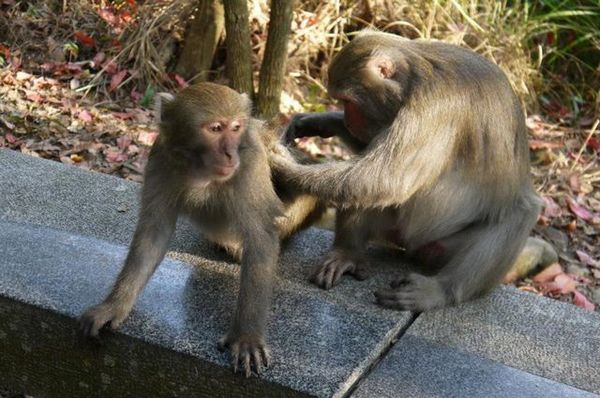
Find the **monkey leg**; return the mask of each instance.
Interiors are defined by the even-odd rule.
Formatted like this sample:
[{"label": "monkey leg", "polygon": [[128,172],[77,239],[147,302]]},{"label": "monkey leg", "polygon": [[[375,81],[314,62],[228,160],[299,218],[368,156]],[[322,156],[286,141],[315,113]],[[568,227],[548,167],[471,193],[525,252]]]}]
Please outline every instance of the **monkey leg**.
[{"label": "monkey leg", "polygon": [[526,242],[527,237],[537,218],[537,208],[532,207],[528,209],[515,208],[499,223],[480,223],[439,241],[440,245],[449,252],[449,258],[438,274],[430,277],[414,272],[391,283],[391,288],[378,290],[375,294],[380,305],[396,309],[420,312],[462,302],[483,294],[495,286],[511,268]]},{"label": "monkey leg", "polygon": [[280,237],[283,241],[296,232],[305,228],[311,225],[319,219],[325,211],[326,207],[315,197],[310,195],[300,195],[284,202],[284,215],[276,218],[276,224],[278,228]]},{"label": "monkey leg", "polygon": [[367,221],[368,217],[364,212],[353,209],[342,209],[337,211],[336,218],[336,228],[334,244],[331,250],[326,255],[324,260],[320,265],[316,267],[311,276],[310,281],[320,287],[327,290],[338,284],[343,274],[348,274],[359,280],[363,280],[367,278],[366,266],[366,261],[364,253],[365,248],[371,236],[371,230]]}]

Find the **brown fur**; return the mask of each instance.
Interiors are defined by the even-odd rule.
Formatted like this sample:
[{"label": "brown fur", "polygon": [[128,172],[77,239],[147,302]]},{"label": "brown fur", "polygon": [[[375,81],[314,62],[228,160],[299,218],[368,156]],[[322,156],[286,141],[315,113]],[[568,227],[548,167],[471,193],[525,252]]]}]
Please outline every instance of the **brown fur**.
[{"label": "brown fur", "polygon": [[[279,197],[271,180],[267,149],[277,141],[276,133],[265,128],[263,123],[250,117],[250,103],[246,97],[226,87],[209,83],[200,83],[183,90],[175,97],[164,94],[157,108],[160,115],[160,134],[150,153],[143,187],[139,220],[125,264],[112,290],[104,302],[87,310],[81,317],[81,326],[85,335],[96,336],[105,324],[115,330],[128,316],[139,294],[165,254],[179,214],[187,216],[206,237],[224,247],[241,261],[241,280],[237,305],[230,330],[220,343],[231,351],[234,370],[240,364],[247,377],[253,368],[258,374],[264,366],[268,366],[270,355],[265,339],[265,328],[270,307],[272,288],[281,239],[304,226],[323,209],[314,197],[296,193],[284,184],[277,184],[285,194]],[[218,174],[224,170],[214,165],[236,169],[232,174]],[[219,131],[210,131],[217,122]],[[233,129],[238,124],[244,129]]]},{"label": "brown fur", "polygon": [[327,135],[338,134],[357,142],[358,155],[347,161],[315,165],[299,165],[282,156],[273,158],[273,167],[285,181],[305,192],[336,203],[342,210],[337,224],[334,248],[312,278],[320,287],[329,288],[339,282],[342,273],[362,273],[365,246],[370,240],[393,237],[410,253],[442,264],[440,272],[432,276],[415,273],[399,279],[391,288],[377,291],[379,304],[399,309],[421,311],[467,300],[485,292],[498,283],[510,268],[523,247],[539,213],[540,201],[531,185],[525,121],[519,102],[505,76],[499,68],[474,52],[448,44],[428,41],[408,41],[386,33],[368,32],[360,35],[342,49],[332,63],[329,72],[329,93],[344,102],[346,112],[304,115],[295,118],[287,134],[288,140],[297,136],[314,135],[327,129]]}]

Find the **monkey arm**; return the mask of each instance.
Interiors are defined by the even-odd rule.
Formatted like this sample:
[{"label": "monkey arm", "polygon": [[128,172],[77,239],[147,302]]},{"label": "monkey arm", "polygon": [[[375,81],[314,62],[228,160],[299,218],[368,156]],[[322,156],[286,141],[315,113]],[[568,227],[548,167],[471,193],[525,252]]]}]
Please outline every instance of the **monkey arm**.
[{"label": "monkey arm", "polygon": [[[89,308],[80,318],[80,326],[85,336],[97,336],[101,328],[109,323],[112,330],[117,329],[130,313],[140,292],[143,288],[164,256],[171,236],[174,230],[177,216],[177,210],[168,206],[167,201],[148,201],[143,198],[140,216],[127,258],[123,267],[112,290],[104,302]],[[163,206],[153,206],[152,204],[161,205]]]},{"label": "monkey arm", "polygon": [[417,191],[433,183],[448,166],[453,155],[453,149],[457,133],[451,125],[444,126],[436,124],[437,117],[422,118],[417,114],[403,115],[402,111],[395,122],[387,129],[378,134],[361,155],[347,161],[326,163],[315,165],[299,165],[282,156],[274,156],[271,161],[274,171],[285,181],[302,191],[336,203],[342,206],[355,207],[385,207],[404,203]]},{"label": "monkey arm", "polygon": [[293,117],[284,134],[284,143],[291,143],[295,138],[315,136],[319,136],[325,138],[336,136],[340,137],[343,141],[352,151],[357,152],[365,148],[365,144],[356,139],[349,131],[345,125],[343,112],[327,112],[323,113],[304,113],[298,114]]},{"label": "monkey arm", "polygon": [[233,320],[228,334],[220,341],[219,346],[223,348],[228,347],[232,356],[232,361],[235,371],[240,360],[246,378],[250,376],[252,367],[260,374],[263,366],[269,367],[270,361],[270,352],[265,340],[265,333],[268,316],[270,310],[274,276],[279,249],[279,237],[275,225],[270,218],[266,219],[260,215],[250,211],[242,215],[244,224],[240,231],[243,238],[243,248],[239,294]]},{"label": "monkey arm", "polygon": [[143,203],[139,219],[125,264],[119,275],[116,283],[107,300],[115,302],[127,303],[132,306],[140,292],[164,257],[171,237],[174,231],[177,217],[177,210],[164,205],[159,208],[153,206],[149,203]]},{"label": "monkey arm", "polygon": [[[258,223],[251,223],[255,226],[244,233],[241,272],[240,287],[236,311],[231,331],[238,336],[256,337],[262,340],[264,335],[264,331],[271,302],[272,288],[279,251],[279,237],[274,224],[266,228]],[[246,214],[246,219],[255,218],[250,214]]]}]

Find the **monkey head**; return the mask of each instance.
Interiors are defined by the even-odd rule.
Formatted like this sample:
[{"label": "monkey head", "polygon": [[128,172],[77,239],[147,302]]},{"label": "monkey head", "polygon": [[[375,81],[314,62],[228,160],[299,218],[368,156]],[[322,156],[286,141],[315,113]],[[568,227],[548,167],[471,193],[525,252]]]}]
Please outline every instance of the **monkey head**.
[{"label": "monkey head", "polygon": [[328,91],[332,97],[341,101],[344,106],[344,113],[345,125],[353,136],[364,143],[368,143],[383,129],[388,127],[395,119],[409,88],[410,65],[404,54],[400,54],[397,48],[397,41],[402,39],[397,36],[366,31],[361,33],[340,51],[331,63],[328,74]]},{"label": "monkey head", "polygon": [[240,164],[239,149],[249,124],[251,103],[247,96],[239,93],[225,86],[211,83],[198,83],[184,89],[175,96],[163,93],[159,95],[156,105],[156,112],[160,120],[160,138],[168,149],[171,156],[176,157],[179,164],[184,163],[181,168],[191,177],[214,181],[226,181],[234,175]]}]

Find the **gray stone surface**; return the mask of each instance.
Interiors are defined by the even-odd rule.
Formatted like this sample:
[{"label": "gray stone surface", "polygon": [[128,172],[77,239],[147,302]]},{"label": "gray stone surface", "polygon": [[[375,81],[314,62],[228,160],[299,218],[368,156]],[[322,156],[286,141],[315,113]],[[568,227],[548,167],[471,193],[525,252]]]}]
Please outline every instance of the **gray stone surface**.
[{"label": "gray stone surface", "polygon": [[[85,307],[102,299],[121,266],[136,221],[138,184],[7,151],[0,150],[0,259],[0,295],[73,317],[78,316]],[[312,228],[293,239],[283,253],[268,335],[276,362],[264,377],[266,381],[318,396],[342,395],[356,381],[410,318],[410,314],[380,309],[373,305],[372,289],[392,279],[392,264],[377,264],[377,276],[366,282],[358,282],[348,278],[339,288],[325,292],[305,282],[310,270],[331,243],[331,233]],[[158,269],[122,330],[124,334],[192,356],[205,363],[228,366],[227,355],[216,351],[216,341],[226,331],[237,290],[238,267],[196,235],[187,222],[181,221],[168,258]]]},{"label": "gray stone surface", "polygon": [[[0,375],[0,386],[19,392],[35,386],[49,396],[89,396],[89,391],[111,392],[110,396],[148,396],[162,390],[166,395],[195,396],[290,396],[298,392],[319,396],[345,396],[359,380],[356,396],[386,397],[399,396],[588,396],[600,392],[600,314],[504,287],[482,299],[453,308],[423,314],[405,331],[411,320],[411,315],[375,307],[372,291],[389,282],[402,266],[382,256],[373,265],[373,277],[361,283],[349,278],[331,291],[320,290],[305,282],[311,270],[331,243],[332,233],[312,228],[295,236],[282,253],[268,333],[276,363],[261,379],[246,380],[229,372],[227,355],[216,351],[216,341],[227,329],[238,287],[239,267],[197,235],[185,220],[180,221],[168,254],[120,332],[105,340],[105,345],[94,351],[77,338],[74,319],[85,307],[102,299],[121,266],[137,217],[139,184],[0,149]],[[389,353],[385,351],[399,333],[403,335]],[[43,390],[51,384],[56,391]],[[382,361],[370,370],[382,354]]]},{"label": "gray stone surface", "polygon": [[[600,313],[581,310],[575,306],[520,291],[511,287],[502,287],[484,298],[455,307],[421,314],[402,339],[413,337],[460,352],[479,356],[540,376],[596,393],[600,393]],[[439,363],[440,371],[444,371],[444,364]]]},{"label": "gray stone surface", "polygon": [[352,396],[356,398],[434,397],[479,397],[483,398],[496,397],[561,398],[575,397],[588,398],[598,397],[598,395],[591,393],[510,367],[472,354],[462,352],[444,345],[432,343],[425,339],[412,335],[401,337],[396,345],[375,369],[359,386]]}]

